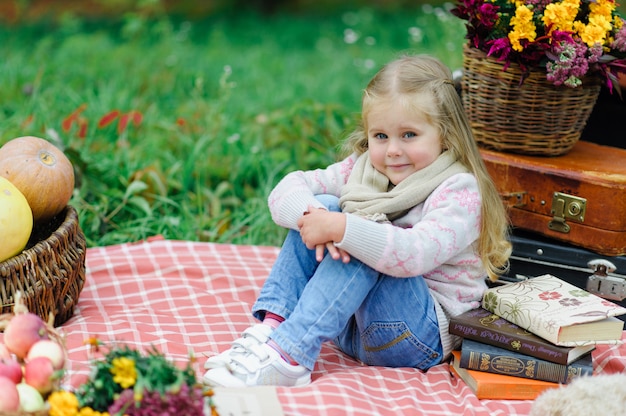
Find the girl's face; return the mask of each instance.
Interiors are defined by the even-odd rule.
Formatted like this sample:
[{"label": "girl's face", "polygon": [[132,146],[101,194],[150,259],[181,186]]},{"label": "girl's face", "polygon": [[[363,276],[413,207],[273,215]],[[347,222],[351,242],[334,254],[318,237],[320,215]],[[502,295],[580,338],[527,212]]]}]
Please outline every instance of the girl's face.
[{"label": "girl's face", "polygon": [[[394,100],[372,106],[366,116],[365,124],[367,128],[368,145],[371,161],[375,169],[385,175],[395,186],[412,174],[426,167],[436,160],[442,152],[442,141],[437,127],[433,124],[429,123],[422,112],[409,109],[401,100]],[[429,96],[424,95],[420,98],[424,105],[431,105],[428,100],[432,101]]]}]

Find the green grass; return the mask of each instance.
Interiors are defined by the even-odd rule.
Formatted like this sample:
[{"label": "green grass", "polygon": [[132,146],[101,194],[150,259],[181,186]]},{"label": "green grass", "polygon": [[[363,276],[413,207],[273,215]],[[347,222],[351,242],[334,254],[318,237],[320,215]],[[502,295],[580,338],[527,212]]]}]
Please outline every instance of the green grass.
[{"label": "green grass", "polygon": [[[183,21],[165,17],[149,20],[133,14],[117,21],[92,21],[69,17],[55,23],[43,22],[0,28],[0,86],[0,144],[18,136],[35,135],[55,142],[71,158],[77,173],[77,185],[71,204],[77,208],[89,247],[140,240],[156,234],[172,239],[266,245],[280,245],[285,232],[271,222],[266,203],[268,192],[289,171],[323,166],[336,160],[337,146],[356,121],[362,88],[381,65],[405,52],[435,54],[452,68],[461,67],[464,25],[441,7],[428,7],[389,13],[367,8],[335,14],[258,16],[254,14],[213,16],[200,21]],[[118,132],[119,116],[106,126],[97,125],[103,116],[116,110],[125,115],[133,111],[142,115],[141,121]]]}]

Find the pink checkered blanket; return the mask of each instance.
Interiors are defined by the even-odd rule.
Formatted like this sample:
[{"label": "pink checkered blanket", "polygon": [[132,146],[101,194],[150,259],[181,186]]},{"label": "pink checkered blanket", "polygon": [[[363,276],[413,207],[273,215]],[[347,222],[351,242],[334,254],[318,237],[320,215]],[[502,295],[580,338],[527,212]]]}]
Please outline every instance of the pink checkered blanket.
[{"label": "pink checkered blanket", "polygon": [[[234,245],[164,240],[159,237],[147,241],[88,249],[86,260],[86,281],[73,317],[59,328],[65,333],[69,355],[68,383],[75,385],[88,375],[89,357],[86,339],[96,337],[103,341],[121,341],[134,348],[155,347],[175,361],[186,362],[191,351],[198,359],[197,370],[200,377],[205,357],[222,351],[254,321],[250,314],[250,308],[279,251],[277,247]],[[276,389],[285,415],[455,415],[526,415],[530,409],[532,401],[478,400],[463,381],[452,376],[447,363],[441,364],[424,373],[410,368],[390,368],[365,366],[345,355],[328,342],[324,347],[313,374],[313,382],[305,387]],[[626,365],[626,346],[600,346],[593,354],[597,373],[625,371]]]}]

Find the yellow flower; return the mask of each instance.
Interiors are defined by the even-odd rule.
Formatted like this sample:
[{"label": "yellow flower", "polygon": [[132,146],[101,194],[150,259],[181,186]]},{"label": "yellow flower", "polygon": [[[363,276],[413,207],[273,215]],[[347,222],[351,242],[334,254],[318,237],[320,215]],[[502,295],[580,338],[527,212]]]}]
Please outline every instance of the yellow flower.
[{"label": "yellow flower", "polygon": [[531,42],[535,40],[536,36],[536,27],[532,21],[533,13],[526,5],[521,5],[516,8],[515,16],[511,17],[511,25],[513,26],[513,30],[508,35],[509,39],[514,50],[521,52],[524,49],[520,42],[523,38]]},{"label": "yellow flower", "polygon": [[614,24],[618,30],[620,26],[613,21],[612,13],[615,9],[615,3],[609,0],[597,0],[597,2],[590,2],[589,9],[588,24],[578,21],[574,22],[574,29],[578,34],[583,42],[590,47],[597,43],[603,44],[610,40],[610,33]]},{"label": "yellow flower", "polygon": [[593,24],[591,23],[586,25],[577,21],[575,27],[581,39],[584,43],[590,47],[597,43],[604,44],[606,39],[607,31],[599,24]]},{"label": "yellow flower", "polygon": [[567,31],[572,32],[575,18],[578,13],[580,5],[580,0],[565,0],[560,3],[551,3],[546,6],[542,20],[546,27],[550,26],[552,29],[548,32],[548,36],[553,30]]},{"label": "yellow flower", "polygon": [[89,407],[85,407],[79,410],[81,411],[76,415],[79,416],[109,416],[109,412],[102,412],[96,411]]},{"label": "yellow flower", "polygon": [[132,359],[125,357],[119,357],[112,360],[112,367],[110,371],[114,375],[113,380],[120,385],[124,389],[131,387],[135,384],[137,375],[135,367],[135,363]]},{"label": "yellow flower", "polygon": [[52,392],[48,398],[48,403],[50,407],[49,414],[51,416],[76,416],[78,413],[78,408],[79,404],[78,400],[74,394],[70,392],[64,391],[56,391]]},{"label": "yellow flower", "polygon": [[598,0],[595,2],[590,2],[590,14],[594,14],[601,15],[605,17],[610,20],[613,12],[615,10],[616,4],[614,1],[604,0]]}]

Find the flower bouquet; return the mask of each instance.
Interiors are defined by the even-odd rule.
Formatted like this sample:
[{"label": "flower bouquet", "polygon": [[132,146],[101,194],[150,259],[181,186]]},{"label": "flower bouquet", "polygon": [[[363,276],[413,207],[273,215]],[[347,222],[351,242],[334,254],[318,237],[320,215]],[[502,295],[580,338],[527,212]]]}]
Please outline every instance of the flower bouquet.
[{"label": "flower bouquet", "polygon": [[486,147],[504,151],[553,156],[567,153],[577,141],[599,94],[601,83],[619,94],[618,76],[626,72],[626,26],[617,11],[615,0],[460,0],[450,13],[466,21],[468,43],[464,48],[463,99],[477,141]]},{"label": "flower bouquet", "polygon": [[89,379],[74,390],[56,390],[48,396],[49,416],[194,416],[203,415],[218,416],[217,411],[212,401],[212,390],[208,390],[197,383],[195,373],[192,367],[193,357],[183,369],[168,360],[154,348],[143,354],[126,346],[115,345],[107,347],[95,338],[88,340],[93,352],[100,352],[104,347],[109,349],[101,359],[93,361]]}]

